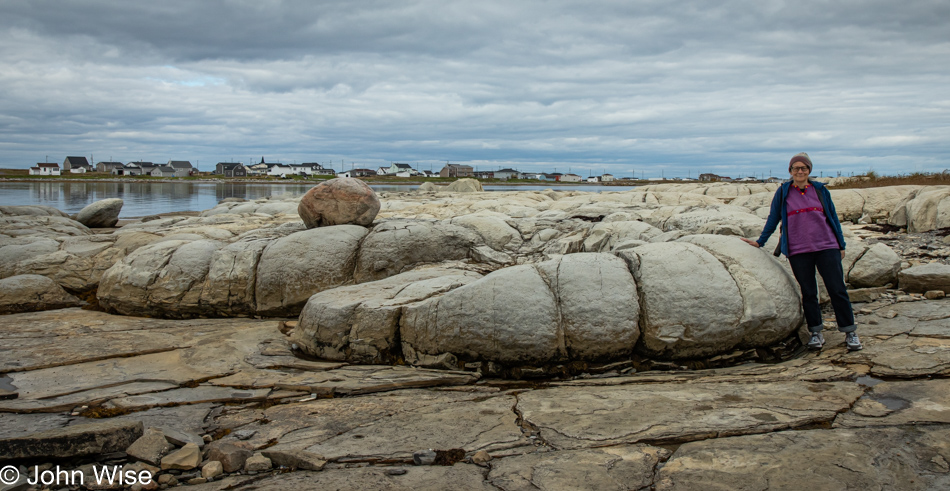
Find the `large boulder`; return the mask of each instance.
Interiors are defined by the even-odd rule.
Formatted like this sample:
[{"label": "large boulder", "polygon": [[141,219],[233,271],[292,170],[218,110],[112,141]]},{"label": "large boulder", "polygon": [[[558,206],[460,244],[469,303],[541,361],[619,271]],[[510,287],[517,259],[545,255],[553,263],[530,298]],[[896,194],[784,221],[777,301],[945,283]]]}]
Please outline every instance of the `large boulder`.
[{"label": "large boulder", "polygon": [[47,277],[33,274],[27,274],[8,277],[0,280],[0,314],[6,314],[57,309],[77,306],[82,303],[79,299],[69,294],[55,282]]},{"label": "large boulder", "polygon": [[950,227],[950,186],[927,186],[912,191],[898,204],[892,212],[888,222],[890,224],[907,228],[908,233],[916,233]]},{"label": "large boulder", "polygon": [[676,359],[712,356],[739,347],[764,347],[789,335],[801,325],[800,297],[794,281],[786,271],[763,250],[745,247],[738,239],[718,236],[683,237],[680,242],[652,243],[631,249],[638,259],[637,283],[641,290],[641,308],[644,312],[641,325],[642,339],[640,350],[651,357]]},{"label": "large boulder", "polygon": [[367,226],[372,223],[380,209],[380,202],[374,191],[363,181],[353,178],[336,178],[324,182],[312,188],[302,197],[298,206],[298,213],[308,228],[350,224],[363,226]]},{"label": "large boulder", "polygon": [[899,284],[901,289],[907,292],[923,293],[933,290],[941,290],[950,295],[950,265],[935,263],[930,263],[923,265],[915,266],[904,270],[899,273]]},{"label": "large boulder", "polygon": [[354,225],[338,225],[295,233],[271,243],[263,250],[257,269],[256,284],[256,300],[258,313],[265,315],[297,315],[310,297],[317,292],[345,284],[352,281],[360,244],[369,231],[365,227]]},{"label": "large boulder", "polygon": [[464,259],[470,256],[472,247],[478,243],[478,236],[467,228],[449,223],[420,221],[391,221],[375,226],[361,243],[354,278],[357,283],[376,280],[407,271],[419,265]]},{"label": "large boulder", "polygon": [[901,261],[900,256],[884,243],[878,243],[869,247],[860,257],[848,271],[847,280],[854,288],[863,288],[881,286],[896,283]]},{"label": "large boulder", "polygon": [[447,186],[446,191],[451,192],[459,192],[463,193],[472,192],[479,192],[483,191],[482,185],[477,179],[465,178],[453,182]]},{"label": "large boulder", "polygon": [[515,266],[494,272],[479,280],[422,302],[405,306],[400,324],[401,339],[406,357],[449,353],[464,359],[489,360],[506,364],[547,363],[568,360],[598,360],[622,358],[631,354],[639,336],[637,288],[624,261],[608,254],[576,254],[534,265]]},{"label": "large boulder", "polygon": [[310,298],[300,315],[298,327],[294,330],[292,339],[303,350],[313,356],[325,359],[375,364],[392,362],[401,348],[396,342],[399,322],[403,306],[452,290],[481,278],[478,273],[440,268],[429,268],[404,273],[374,282],[341,287],[317,293]]},{"label": "large boulder", "polygon": [[124,203],[122,199],[116,198],[111,198],[94,202],[82,209],[76,216],[76,221],[90,228],[106,228],[113,227],[118,221],[120,212]]}]

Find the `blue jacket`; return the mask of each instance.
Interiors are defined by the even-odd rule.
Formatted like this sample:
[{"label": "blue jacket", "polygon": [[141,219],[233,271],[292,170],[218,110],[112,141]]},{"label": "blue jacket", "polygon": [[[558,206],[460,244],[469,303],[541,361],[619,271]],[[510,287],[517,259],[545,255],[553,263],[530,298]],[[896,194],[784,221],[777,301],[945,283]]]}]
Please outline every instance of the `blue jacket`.
[{"label": "blue jacket", "polygon": [[[789,180],[783,183],[781,187],[777,190],[771,204],[770,212],[761,236],[756,241],[760,247],[766,243],[781,220],[782,228],[780,243],[781,253],[787,256],[789,252],[788,237],[786,199],[793,181]],[[809,180],[809,184],[813,186],[821,199],[825,215],[835,234],[840,250],[844,250],[846,245],[844,240],[842,231],[830,193],[824,184]]]}]

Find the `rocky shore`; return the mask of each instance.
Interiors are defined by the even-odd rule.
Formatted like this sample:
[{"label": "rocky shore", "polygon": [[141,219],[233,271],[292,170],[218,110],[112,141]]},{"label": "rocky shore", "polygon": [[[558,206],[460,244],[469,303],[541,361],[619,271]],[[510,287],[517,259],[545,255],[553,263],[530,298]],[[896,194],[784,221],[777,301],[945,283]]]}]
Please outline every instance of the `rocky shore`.
[{"label": "rocky shore", "polygon": [[[805,352],[798,291],[785,262],[737,240],[760,233],[775,186],[708,185],[677,189],[644,187],[633,192],[479,192],[473,187],[452,192],[379,193],[376,217],[361,225],[335,220],[305,197],[225,201],[196,217],[153,217],[102,228],[116,203],[100,203],[101,213],[68,215],[41,207],[0,207],[0,445],[1,489],[163,489],[185,484],[191,489],[767,489],[946,489],[950,484],[950,306],[944,297],[950,289],[950,188],[909,186],[831,192],[850,244],[843,262],[865,349],[847,353],[828,313],[825,350]],[[104,468],[125,476],[123,483],[97,484]],[[334,204],[351,197],[329,193]]]}]

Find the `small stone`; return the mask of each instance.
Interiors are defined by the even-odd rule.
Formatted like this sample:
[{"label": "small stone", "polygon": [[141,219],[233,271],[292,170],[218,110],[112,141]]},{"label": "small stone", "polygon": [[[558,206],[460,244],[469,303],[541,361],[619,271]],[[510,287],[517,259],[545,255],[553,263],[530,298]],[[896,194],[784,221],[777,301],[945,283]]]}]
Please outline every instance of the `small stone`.
[{"label": "small stone", "polygon": [[203,441],[207,444],[207,443],[211,443],[213,440],[212,436],[207,434],[202,436]]},{"label": "small stone", "polygon": [[891,319],[895,318],[898,314],[896,311],[890,310],[877,314],[881,317],[887,319]]},{"label": "small stone", "polygon": [[437,455],[435,451],[431,449],[419,451],[413,454],[413,461],[415,465],[432,465],[435,460]]},{"label": "small stone", "polygon": [[171,428],[161,428],[161,430],[168,442],[176,446],[181,447],[189,443],[195,443],[200,448],[204,446],[206,442],[202,437],[194,433],[178,430]]},{"label": "small stone", "polygon": [[274,465],[293,469],[319,471],[323,470],[326,463],[325,458],[321,455],[301,450],[263,450],[261,454],[270,459]]},{"label": "small stone", "polygon": [[260,453],[257,453],[246,460],[244,468],[249,472],[262,472],[271,470],[273,466],[271,460]]},{"label": "small stone", "polygon": [[[158,476],[157,483],[164,485],[173,485],[177,483],[177,478],[170,474],[162,474]],[[171,482],[174,481],[174,483]]]},{"label": "small stone", "polygon": [[924,296],[926,299],[933,300],[941,299],[946,297],[945,291],[940,290],[930,290],[925,293]]},{"label": "small stone", "polygon": [[224,473],[223,468],[220,462],[216,461],[211,461],[201,467],[201,476],[208,479],[212,479]]},{"label": "small stone", "polygon": [[388,469],[384,472],[388,475],[394,476],[405,475],[407,472],[407,470],[402,468],[394,468],[392,469]]},{"label": "small stone", "polygon": [[232,473],[241,470],[244,466],[246,461],[253,453],[249,450],[238,446],[229,442],[217,441],[208,445],[208,450],[206,456],[207,460],[215,460],[221,462],[225,473]]},{"label": "small stone", "polygon": [[198,446],[191,442],[180,449],[167,455],[161,459],[161,469],[166,470],[170,469],[187,470],[196,468],[199,464],[201,460],[200,450]]},{"label": "small stone", "polygon": [[472,456],[472,463],[479,465],[484,465],[488,463],[492,458],[488,452],[484,450],[480,450]]},{"label": "small stone", "polygon": [[186,482],[187,484],[192,485],[203,484],[208,482],[208,479],[204,478],[194,478],[187,481]]},{"label": "small stone", "polygon": [[257,432],[256,430],[240,430],[232,433],[233,436],[240,440],[247,440],[253,437]]},{"label": "small stone", "polygon": [[173,448],[161,431],[155,428],[149,428],[142,437],[139,438],[126,449],[128,456],[136,460],[144,462],[153,465],[159,465],[163,456]]}]

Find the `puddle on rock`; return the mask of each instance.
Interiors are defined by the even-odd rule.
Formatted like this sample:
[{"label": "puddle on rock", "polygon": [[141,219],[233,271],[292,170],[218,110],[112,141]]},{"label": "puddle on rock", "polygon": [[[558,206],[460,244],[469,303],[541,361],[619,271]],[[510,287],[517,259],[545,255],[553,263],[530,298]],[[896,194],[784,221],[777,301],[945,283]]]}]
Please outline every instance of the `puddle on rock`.
[{"label": "puddle on rock", "polygon": [[901,410],[910,406],[909,401],[900,398],[894,397],[874,397],[872,395],[871,399],[883,405],[888,409],[894,411]]}]

